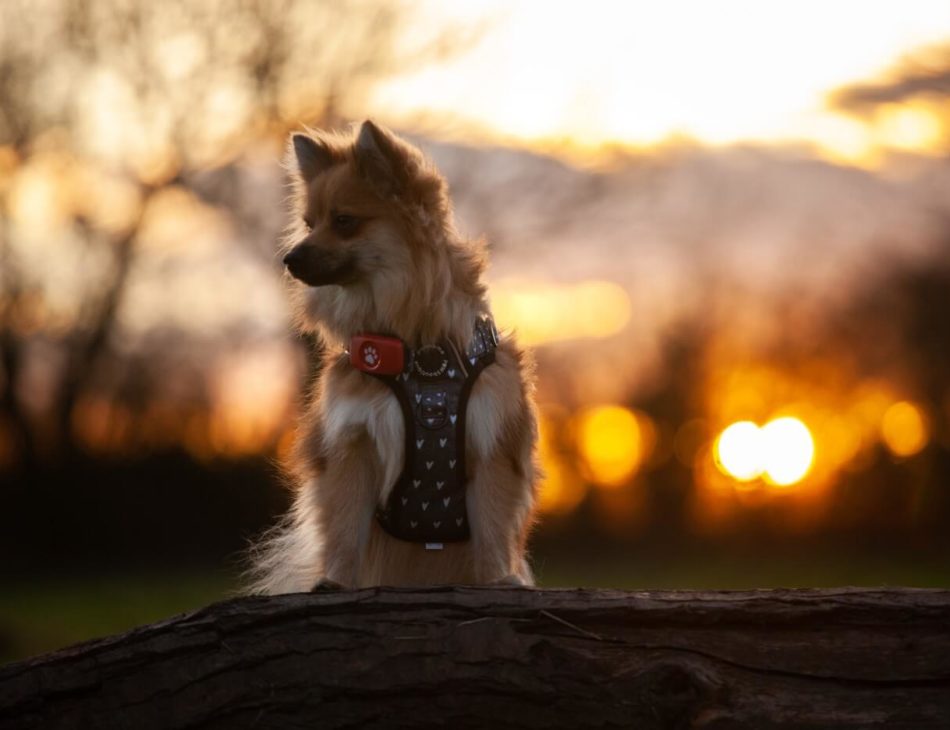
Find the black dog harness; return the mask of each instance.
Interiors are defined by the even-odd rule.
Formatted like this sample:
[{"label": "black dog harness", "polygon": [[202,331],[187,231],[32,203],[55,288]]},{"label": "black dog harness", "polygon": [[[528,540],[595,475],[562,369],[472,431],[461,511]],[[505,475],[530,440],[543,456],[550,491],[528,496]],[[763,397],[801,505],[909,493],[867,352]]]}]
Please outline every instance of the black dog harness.
[{"label": "black dog harness", "polygon": [[350,363],[387,384],[396,396],[403,413],[406,437],[404,469],[392,488],[386,505],[377,509],[376,517],[383,528],[397,539],[426,543],[427,549],[441,549],[442,543],[468,540],[470,533],[464,490],[468,480],[465,464],[465,413],[472,386],[483,369],[494,362],[498,336],[492,320],[486,317],[477,321],[471,341],[462,353],[450,339],[412,349],[397,338],[374,335],[358,335],[353,338],[350,350]]}]

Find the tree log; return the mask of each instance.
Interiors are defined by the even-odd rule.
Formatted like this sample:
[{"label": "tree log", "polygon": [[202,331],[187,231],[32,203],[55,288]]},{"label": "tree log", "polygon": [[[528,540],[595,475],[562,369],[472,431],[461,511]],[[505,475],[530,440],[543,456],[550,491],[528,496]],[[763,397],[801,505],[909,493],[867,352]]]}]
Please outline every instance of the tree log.
[{"label": "tree log", "polygon": [[427,589],[382,588],[233,600],[125,633],[0,668],[0,728],[130,728],[421,728],[753,728],[950,728],[950,590],[778,590],[743,592],[632,592],[605,590],[444,587]]}]

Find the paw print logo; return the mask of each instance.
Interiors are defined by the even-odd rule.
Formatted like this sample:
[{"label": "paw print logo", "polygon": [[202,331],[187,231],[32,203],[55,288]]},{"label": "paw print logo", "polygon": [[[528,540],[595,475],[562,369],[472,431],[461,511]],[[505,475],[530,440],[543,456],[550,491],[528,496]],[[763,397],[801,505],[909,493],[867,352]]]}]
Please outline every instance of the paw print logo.
[{"label": "paw print logo", "polygon": [[366,366],[371,369],[375,369],[379,363],[379,354],[376,348],[371,344],[367,343],[363,347],[361,352],[363,361]]}]

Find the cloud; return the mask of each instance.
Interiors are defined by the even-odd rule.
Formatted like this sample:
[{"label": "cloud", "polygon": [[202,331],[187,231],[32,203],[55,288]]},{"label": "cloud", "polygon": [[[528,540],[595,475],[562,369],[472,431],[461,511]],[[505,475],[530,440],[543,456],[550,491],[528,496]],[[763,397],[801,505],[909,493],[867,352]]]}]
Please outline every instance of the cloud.
[{"label": "cloud", "polygon": [[936,46],[932,46],[904,57],[879,80],[865,81],[845,86],[835,91],[828,99],[831,108],[859,115],[865,115],[884,104],[905,102],[916,97],[925,96],[950,96],[950,41]]}]

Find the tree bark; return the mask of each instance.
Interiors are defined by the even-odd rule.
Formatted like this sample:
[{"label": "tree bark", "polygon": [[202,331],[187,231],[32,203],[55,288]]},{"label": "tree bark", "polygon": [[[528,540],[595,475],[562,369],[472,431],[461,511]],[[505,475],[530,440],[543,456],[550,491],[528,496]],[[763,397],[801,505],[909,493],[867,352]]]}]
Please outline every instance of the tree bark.
[{"label": "tree bark", "polygon": [[385,588],[232,600],[133,631],[0,668],[0,728],[228,728],[510,728],[867,728],[950,728],[950,590],[872,590],[847,589],[734,592],[627,592],[606,590],[446,587],[415,590]]}]

